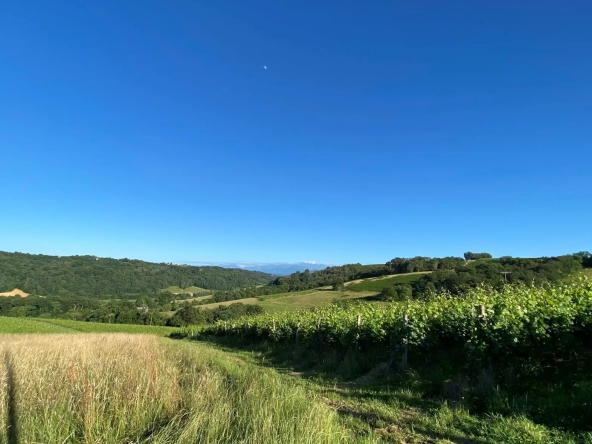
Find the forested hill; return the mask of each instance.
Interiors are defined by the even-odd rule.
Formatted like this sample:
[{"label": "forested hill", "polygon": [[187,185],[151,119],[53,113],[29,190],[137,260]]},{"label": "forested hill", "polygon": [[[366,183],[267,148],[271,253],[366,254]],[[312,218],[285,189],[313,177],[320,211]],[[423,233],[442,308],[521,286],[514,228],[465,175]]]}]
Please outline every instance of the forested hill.
[{"label": "forested hill", "polygon": [[98,258],[94,256],[53,256],[0,252],[0,292],[8,291],[18,288],[28,293],[47,296],[80,296],[105,299],[110,298],[134,298],[140,295],[153,295],[170,286],[178,286],[182,288],[194,286],[215,290],[228,290],[248,286],[270,283],[272,276],[266,273],[236,269],[228,269],[220,267],[175,265],[162,263],[151,263],[138,260],[122,259]]},{"label": "forested hill", "polygon": [[419,256],[411,258],[396,257],[385,264],[372,265],[350,264],[312,272],[306,271],[278,277],[265,286],[246,288],[229,291],[222,291],[214,294],[212,301],[219,302],[303,290],[331,285],[335,288],[343,287],[344,282],[392,274],[403,274],[417,272],[432,272],[418,280],[409,289],[415,297],[438,290],[444,290],[454,293],[459,293],[483,283],[493,287],[501,286],[506,281],[512,283],[540,284],[544,282],[555,283],[585,267],[592,267],[592,254],[585,252],[555,257],[527,258],[513,258],[509,256],[493,259],[489,253],[476,253],[466,252],[464,258],[458,257],[432,258]]}]

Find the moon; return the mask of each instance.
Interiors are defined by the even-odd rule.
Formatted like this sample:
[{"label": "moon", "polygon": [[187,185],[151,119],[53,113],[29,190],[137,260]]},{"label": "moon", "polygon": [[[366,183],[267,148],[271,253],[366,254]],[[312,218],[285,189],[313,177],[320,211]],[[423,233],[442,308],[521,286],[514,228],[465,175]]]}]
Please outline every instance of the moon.
[{"label": "moon", "polygon": [[263,68],[265,70],[269,69],[267,67],[267,66],[264,65]]}]

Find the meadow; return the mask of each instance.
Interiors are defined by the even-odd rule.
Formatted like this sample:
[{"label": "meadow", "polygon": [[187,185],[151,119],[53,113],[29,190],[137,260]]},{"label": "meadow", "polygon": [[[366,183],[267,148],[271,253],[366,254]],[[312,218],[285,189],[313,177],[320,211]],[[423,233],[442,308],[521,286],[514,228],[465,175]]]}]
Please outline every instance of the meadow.
[{"label": "meadow", "polygon": [[201,305],[198,307],[209,309],[216,308],[221,305],[223,306],[238,303],[254,305],[258,305],[264,308],[267,313],[278,313],[327,306],[335,302],[353,299],[360,299],[376,295],[375,291],[350,291],[347,287],[342,291],[334,291],[328,288],[276,294],[267,296],[262,296],[255,298],[249,298]]},{"label": "meadow", "polygon": [[167,336],[179,329],[172,327],[125,324],[115,324],[88,322],[61,319],[27,318],[0,317],[0,333],[10,333],[14,334],[23,333],[143,333],[152,334],[160,336]]},{"label": "meadow", "polygon": [[0,369],[0,442],[51,443],[308,443],[376,442],[370,438],[357,437],[340,423],[336,412],[294,380],[229,357],[221,352],[195,344],[175,343],[149,335],[115,334],[87,334],[83,335],[0,335],[0,351],[5,363]]},{"label": "meadow", "polygon": [[22,318],[4,317],[0,317],[0,334],[5,333],[62,333],[68,331],[69,329],[59,325],[50,323],[40,322],[35,319]]}]

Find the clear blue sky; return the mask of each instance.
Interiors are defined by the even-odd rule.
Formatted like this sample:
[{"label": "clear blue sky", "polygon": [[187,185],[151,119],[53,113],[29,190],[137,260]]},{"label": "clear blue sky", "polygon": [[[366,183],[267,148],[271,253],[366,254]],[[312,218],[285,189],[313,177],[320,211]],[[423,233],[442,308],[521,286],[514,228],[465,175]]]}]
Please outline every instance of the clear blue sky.
[{"label": "clear blue sky", "polygon": [[592,3],[588,1],[274,1],[87,1],[5,0],[0,3],[0,250],[55,254],[90,254],[161,261],[314,261],[333,264],[352,262],[380,263],[397,256],[461,255],[468,250],[515,256],[552,255],[592,249]]}]

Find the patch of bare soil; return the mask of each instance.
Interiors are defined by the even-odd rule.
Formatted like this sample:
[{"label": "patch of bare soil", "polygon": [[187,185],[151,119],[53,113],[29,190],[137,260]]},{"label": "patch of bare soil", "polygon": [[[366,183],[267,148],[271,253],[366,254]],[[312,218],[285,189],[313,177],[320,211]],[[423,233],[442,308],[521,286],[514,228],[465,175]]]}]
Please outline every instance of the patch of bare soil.
[{"label": "patch of bare soil", "polygon": [[5,296],[5,297],[14,296],[27,297],[29,294],[17,288],[15,288],[15,289],[9,292],[4,292],[0,293],[0,297]]}]

